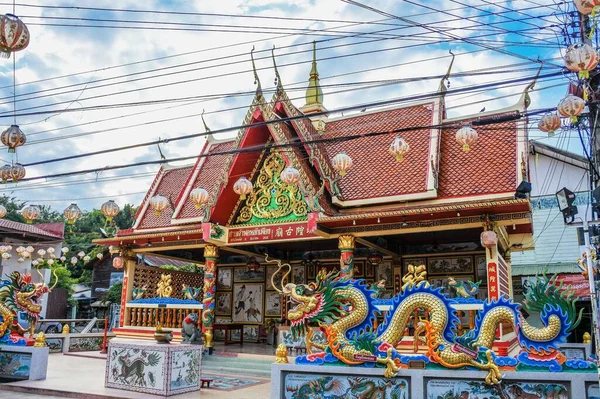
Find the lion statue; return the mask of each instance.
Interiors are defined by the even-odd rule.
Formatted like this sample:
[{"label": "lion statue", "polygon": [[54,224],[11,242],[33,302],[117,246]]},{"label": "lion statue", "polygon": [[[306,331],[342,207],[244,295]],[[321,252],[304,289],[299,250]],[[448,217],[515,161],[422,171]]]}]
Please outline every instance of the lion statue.
[{"label": "lion statue", "polygon": [[182,343],[187,344],[202,344],[202,335],[201,331],[197,328],[198,320],[198,313],[190,313],[185,318],[182,323],[182,327],[181,331],[182,335]]}]

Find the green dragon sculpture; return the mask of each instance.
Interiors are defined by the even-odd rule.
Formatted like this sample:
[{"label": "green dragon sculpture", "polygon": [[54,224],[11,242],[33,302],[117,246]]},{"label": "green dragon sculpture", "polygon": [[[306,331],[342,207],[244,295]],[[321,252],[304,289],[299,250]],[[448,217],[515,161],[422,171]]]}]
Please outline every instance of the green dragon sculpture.
[{"label": "green dragon sculpture", "polygon": [[[407,355],[399,353],[396,348],[405,335],[406,328],[416,312],[421,311],[429,316],[418,322],[414,341],[422,339],[421,334],[425,334],[427,354],[418,356],[447,368],[455,369],[469,367],[487,371],[486,382],[490,384],[498,384],[501,379],[500,365],[516,367],[516,358],[496,356],[492,350],[499,324],[511,324],[516,332],[522,351],[518,357],[520,363],[537,367],[549,366],[551,371],[559,371],[566,360],[559,355],[558,344],[565,342],[569,334],[581,321],[581,312],[577,316],[572,291],[558,289],[555,285],[555,280],[543,277],[536,283],[543,327],[537,328],[529,324],[521,315],[520,306],[504,298],[491,302],[484,303],[475,320],[475,328],[460,337],[455,330],[459,321],[455,311],[451,306],[456,301],[443,294],[439,288],[428,287],[424,284],[410,287],[389,302],[390,307],[383,322],[376,329],[372,324],[378,312],[375,296],[364,280],[346,279],[335,273],[320,272],[313,284],[288,284],[277,290],[291,299],[295,306],[288,310],[288,318],[291,322],[290,330],[294,336],[305,336],[307,355],[296,357],[296,363],[305,364],[343,363],[352,367],[371,362],[385,368],[384,376],[393,377],[401,367],[406,367]],[[313,343],[309,324],[319,326],[326,336],[327,344]],[[283,282],[291,270],[291,265],[266,259],[278,263],[277,275],[286,267]],[[540,357],[548,357],[549,362],[539,362]],[[322,353],[313,353],[313,349],[320,349]]]}]

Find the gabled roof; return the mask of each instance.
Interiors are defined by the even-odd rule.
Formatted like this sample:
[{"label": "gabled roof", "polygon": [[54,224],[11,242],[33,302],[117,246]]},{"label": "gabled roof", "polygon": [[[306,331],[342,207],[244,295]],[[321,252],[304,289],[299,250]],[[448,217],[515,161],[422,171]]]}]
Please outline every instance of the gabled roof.
[{"label": "gabled roof", "polygon": [[60,222],[55,223],[31,224],[26,224],[4,219],[0,219],[0,232],[15,234],[21,234],[25,237],[32,237],[43,238],[52,240],[63,239],[64,237],[64,223]]}]

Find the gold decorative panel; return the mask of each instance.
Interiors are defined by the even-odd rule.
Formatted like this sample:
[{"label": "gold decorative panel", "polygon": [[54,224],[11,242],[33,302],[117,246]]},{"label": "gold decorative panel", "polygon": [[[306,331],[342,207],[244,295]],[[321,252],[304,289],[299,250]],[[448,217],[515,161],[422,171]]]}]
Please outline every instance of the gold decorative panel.
[{"label": "gold decorative panel", "polygon": [[[173,270],[167,270],[154,267],[150,267],[137,265],[135,268],[133,288],[139,288],[148,287],[141,298],[150,298],[157,297],[157,291],[158,285],[161,280],[161,275],[165,274],[171,275],[171,283],[172,291],[170,297],[173,298],[184,299],[182,288],[185,283],[188,287],[199,288],[203,288],[204,273],[198,273],[184,272]],[[202,293],[198,298],[202,298]]]}]

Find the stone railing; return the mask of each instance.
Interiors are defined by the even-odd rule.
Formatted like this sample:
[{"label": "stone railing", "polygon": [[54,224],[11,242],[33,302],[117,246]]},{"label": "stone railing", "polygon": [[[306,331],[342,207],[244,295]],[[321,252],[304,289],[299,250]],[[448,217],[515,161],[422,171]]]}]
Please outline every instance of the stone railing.
[{"label": "stone railing", "polygon": [[193,313],[198,314],[198,328],[201,328],[201,316],[203,305],[190,305],[178,304],[170,305],[158,304],[128,303],[126,306],[126,322],[124,327],[149,327],[154,328],[159,324],[166,329],[177,329],[181,328],[182,321],[188,314]]},{"label": "stone railing", "polygon": [[[104,333],[85,333],[83,334],[77,333],[75,334],[46,334],[46,341],[51,353],[61,353],[92,351],[101,351],[104,337]],[[112,333],[107,333],[107,340],[116,336]]]}]

